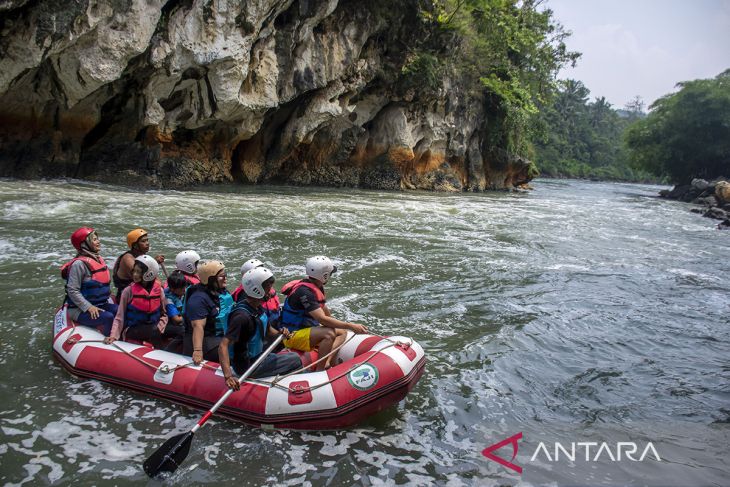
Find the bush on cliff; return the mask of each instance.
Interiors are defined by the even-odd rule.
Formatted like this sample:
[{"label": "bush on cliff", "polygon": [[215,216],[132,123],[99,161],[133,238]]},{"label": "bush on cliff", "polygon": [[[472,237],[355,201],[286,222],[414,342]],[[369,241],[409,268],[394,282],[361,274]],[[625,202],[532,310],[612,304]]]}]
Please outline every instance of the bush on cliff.
[{"label": "bush on cliff", "polygon": [[428,36],[416,50],[411,63],[402,73],[406,76],[419,72],[422,86],[429,86],[434,74],[438,76],[446,69],[460,79],[467,90],[478,90],[483,93],[487,108],[490,139],[489,145],[530,157],[533,153],[534,118],[538,111],[537,106],[551,95],[556,74],[560,68],[577,60],[579,53],[567,51],[564,41],[568,34],[554,18],[551,9],[539,10],[540,0],[437,0],[423,14],[423,19],[430,27]]}]

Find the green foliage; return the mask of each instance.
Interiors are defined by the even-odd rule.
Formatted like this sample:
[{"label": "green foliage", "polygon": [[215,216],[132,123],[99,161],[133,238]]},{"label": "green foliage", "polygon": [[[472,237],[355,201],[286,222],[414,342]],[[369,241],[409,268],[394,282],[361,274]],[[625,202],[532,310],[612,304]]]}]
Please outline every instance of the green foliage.
[{"label": "green foliage", "polygon": [[642,115],[628,116],[620,116],[603,97],[589,101],[590,92],[581,82],[569,79],[559,82],[552,102],[541,106],[539,122],[541,136],[536,143],[536,159],[542,174],[548,176],[633,181],[650,181],[659,179],[648,171],[630,167],[625,146],[622,141],[623,133],[633,120],[639,119]]},{"label": "green foliage", "polygon": [[456,76],[467,90],[483,91],[489,115],[490,145],[525,155],[530,152],[534,121],[540,103],[550,95],[555,76],[560,68],[569,63],[574,64],[580,54],[567,51],[564,41],[569,34],[554,20],[550,9],[538,10],[541,0],[435,0],[431,9],[423,13],[423,18],[429,26],[429,37],[415,51],[402,73],[417,80],[416,73],[423,78],[421,85],[432,86],[432,82],[447,71]]},{"label": "green foliage", "polygon": [[730,69],[713,79],[699,80],[680,83],[678,92],[662,97],[651,106],[652,111],[645,119],[637,121],[627,132],[626,139],[633,167],[668,176],[673,183],[686,183],[695,177],[711,179],[721,176],[730,176]]},{"label": "green foliage", "polygon": [[439,59],[434,55],[427,52],[416,52],[408,58],[406,62],[401,69],[401,86],[405,89],[412,89],[427,90],[431,92],[436,92],[440,86],[443,73],[443,66]]}]

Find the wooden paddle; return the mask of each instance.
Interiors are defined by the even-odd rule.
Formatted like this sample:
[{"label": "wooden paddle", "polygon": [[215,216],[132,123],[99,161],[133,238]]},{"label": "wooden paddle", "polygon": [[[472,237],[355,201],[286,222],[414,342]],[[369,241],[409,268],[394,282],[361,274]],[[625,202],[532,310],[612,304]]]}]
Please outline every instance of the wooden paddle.
[{"label": "wooden paddle", "polygon": [[[169,439],[143,463],[143,470],[151,477],[155,477],[164,472],[174,472],[186,458],[190,449],[191,444],[194,433],[206,422],[234,391],[229,388],[226,393],[220,398],[210,410],[206,412],[197,424],[189,431],[185,433],[177,435]],[[279,335],[274,341],[242,375],[238,378],[239,382],[244,380],[250,376],[260,364],[274,349],[283,339],[284,335]]]}]

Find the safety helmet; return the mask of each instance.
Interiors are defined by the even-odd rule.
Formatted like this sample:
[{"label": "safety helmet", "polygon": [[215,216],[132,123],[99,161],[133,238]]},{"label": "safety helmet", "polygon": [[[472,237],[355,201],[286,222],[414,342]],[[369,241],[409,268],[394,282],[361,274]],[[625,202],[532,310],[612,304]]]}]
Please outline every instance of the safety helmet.
[{"label": "safety helmet", "polygon": [[266,291],[264,288],[264,283],[271,279],[273,284],[274,277],[272,271],[264,267],[256,267],[249,270],[242,276],[242,283],[243,289],[247,296],[255,298],[262,299],[266,296]]},{"label": "safety helmet", "polygon": [[71,236],[71,242],[75,249],[81,251],[81,244],[85,242],[88,237],[93,233],[95,233],[95,229],[88,227],[82,227],[75,231]]},{"label": "safety helmet", "polygon": [[329,258],[325,256],[316,256],[308,259],[306,263],[306,273],[308,277],[316,279],[326,284],[329,278],[337,269]]},{"label": "safety helmet", "polygon": [[155,280],[158,277],[160,268],[159,269],[159,265],[155,259],[148,255],[142,255],[135,258],[135,262],[139,262],[147,268],[144,272],[142,277],[143,281],[148,282]]},{"label": "safety helmet", "polygon": [[221,261],[213,260],[202,261],[198,266],[197,271],[198,276],[200,280],[203,285],[207,285],[210,277],[216,276],[220,271],[225,269],[224,265]]},{"label": "safety helmet", "polygon": [[146,230],[139,228],[130,231],[127,235],[127,246],[131,249],[136,242],[144,236],[149,234]]},{"label": "safety helmet", "polygon": [[196,265],[200,259],[200,257],[198,253],[192,250],[187,250],[181,252],[176,256],[175,261],[176,268],[182,271],[187,273],[192,274],[196,272]]},{"label": "safety helmet", "polygon": [[265,266],[263,262],[257,259],[250,259],[242,265],[241,270],[241,274],[242,276],[248,271],[255,268],[261,267]]}]

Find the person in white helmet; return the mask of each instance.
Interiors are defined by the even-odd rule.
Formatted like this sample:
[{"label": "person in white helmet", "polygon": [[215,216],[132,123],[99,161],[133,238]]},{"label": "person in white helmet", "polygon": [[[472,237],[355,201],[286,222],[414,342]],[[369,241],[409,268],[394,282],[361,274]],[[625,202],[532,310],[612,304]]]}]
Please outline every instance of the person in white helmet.
[{"label": "person in white helmet", "polygon": [[220,292],[226,288],[227,276],[225,266],[222,262],[215,260],[207,260],[200,263],[196,269],[201,282],[187,288],[184,301],[186,306],[183,315],[184,323],[183,354],[191,356],[193,361],[197,366],[203,359],[218,362],[218,346],[222,337],[216,335],[216,321],[221,308]]},{"label": "person in white helmet", "polygon": [[200,280],[197,274],[197,268],[198,264],[201,259],[198,253],[193,250],[186,250],[177,254],[175,261],[176,268],[182,272],[189,285],[199,284]]},{"label": "person in white helmet", "polygon": [[[278,327],[280,318],[280,300],[274,287],[272,286],[262,304],[263,308],[266,310],[269,323],[274,327]],[[265,267],[264,263],[257,259],[250,259],[243,264],[241,268],[241,276],[245,275],[248,270],[260,267]],[[242,284],[236,288],[232,294],[233,299],[236,303],[243,292],[243,288]]]},{"label": "person in white helmet", "polygon": [[[334,318],[326,304],[324,287],[332,275],[337,269],[329,258],[322,256],[316,256],[307,260],[305,267],[307,278],[290,282],[282,287],[282,293],[286,296],[281,316],[281,326],[289,329],[292,333],[292,337],[283,341],[286,348],[307,351],[317,348],[321,357],[327,355],[337,343],[343,342],[347,329],[357,333],[367,333],[367,328],[362,324],[346,322]],[[318,370],[324,370],[333,361],[331,357],[327,362],[318,363]]]},{"label": "person in white helmet", "polygon": [[112,327],[110,336],[105,339],[105,343],[109,344],[123,337],[127,340],[149,341],[157,348],[162,348],[166,338],[176,338],[182,336],[182,326],[169,324],[166,309],[167,301],[161,287],[158,277],[160,268],[156,260],[148,255],[141,255],[135,258],[135,262],[132,268],[132,284],[124,289],[121,295],[118,309]]},{"label": "person in white helmet", "polygon": [[[229,315],[227,332],[220,342],[218,352],[221,366],[227,385],[235,390],[239,390],[239,383],[233,373],[241,374],[249,368],[251,363],[263,352],[265,338],[282,334],[287,338],[291,335],[285,327],[278,331],[268,323],[268,315],[262,305],[274,283],[273,273],[265,267],[256,267],[247,271],[242,278],[243,293]],[[268,355],[250,376],[254,378],[284,374],[301,368],[302,364],[300,357],[295,353],[273,353]],[[232,356],[229,356],[229,347],[232,348]]]}]

